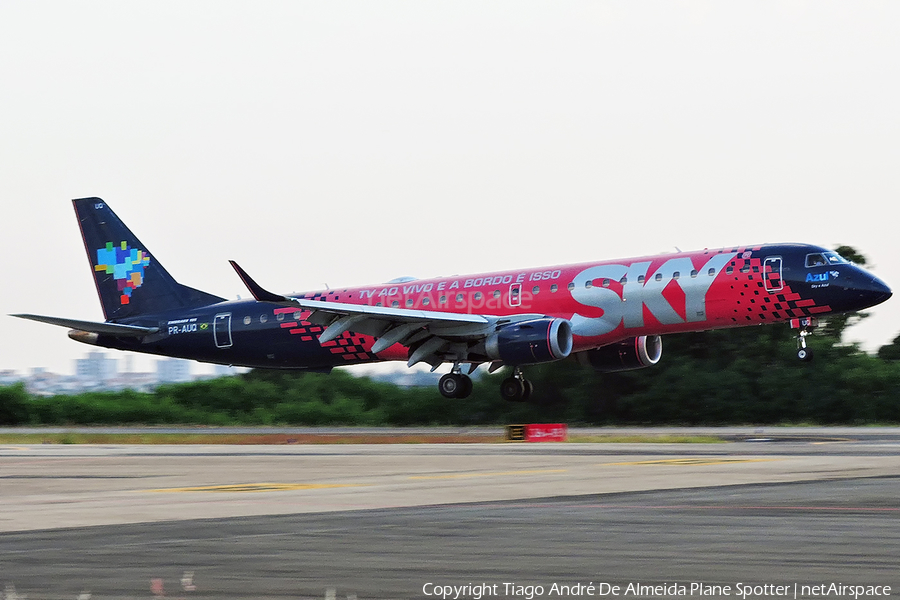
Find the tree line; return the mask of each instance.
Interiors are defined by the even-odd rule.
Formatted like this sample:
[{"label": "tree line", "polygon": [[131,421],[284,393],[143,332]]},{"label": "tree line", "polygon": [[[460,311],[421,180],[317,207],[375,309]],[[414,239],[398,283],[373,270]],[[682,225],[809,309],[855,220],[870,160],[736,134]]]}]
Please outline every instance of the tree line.
[{"label": "tree line", "polygon": [[817,358],[808,364],[796,360],[794,334],[785,324],[665,336],[663,358],[655,367],[625,373],[599,374],[570,360],[529,367],[525,370],[535,389],[530,403],[505,403],[497,393],[503,372],[478,377],[472,395],[464,400],[446,400],[435,387],[406,388],[353,376],[339,369],[328,375],[282,371],[253,370],[247,374],[193,383],[161,386],[152,392],[94,392],[68,396],[37,397],[29,395],[21,384],[0,389],[0,425],[122,424],[301,425],[465,425],[560,421],[572,424],[612,425],[661,424],[695,425],[804,423],[817,424],[900,423],[900,336],[873,356],[861,351],[857,346],[840,344],[840,332],[823,326],[809,340]]}]

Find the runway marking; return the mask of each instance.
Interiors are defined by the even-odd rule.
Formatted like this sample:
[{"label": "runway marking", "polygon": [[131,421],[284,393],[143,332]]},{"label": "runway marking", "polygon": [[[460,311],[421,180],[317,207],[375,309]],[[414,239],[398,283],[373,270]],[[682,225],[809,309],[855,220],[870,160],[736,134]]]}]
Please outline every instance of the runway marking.
[{"label": "runway marking", "polygon": [[710,458],[691,458],[663,459],[643,461],[608,463],[601,463],[601,466],[630,466],[653,465],[690,466],[702,466],[726,464],[775,461],[780,459],[750,459],[728,458],[708,457]]},{"label": "runway marking", "polygon": [[152,489],[143,491],[150,492],[173,493],[206,492],[222,493],[239,492],[261,492],[284,491],[319,489],[350,487],[359,487],[363,484],[305,484],[283,483],[250,483],[246,484],[237,484],[206,486]]},{"label": "runway marking", "polygon": [[525,470],[497,472],[469,473],[460,473],[436,475],[410,476],[409,479],[422,480],[451,479],[468,478],[519,475],[542,474],[549,473],[565,473],[569,471],[568,469],[543,469],[541,470]]}]

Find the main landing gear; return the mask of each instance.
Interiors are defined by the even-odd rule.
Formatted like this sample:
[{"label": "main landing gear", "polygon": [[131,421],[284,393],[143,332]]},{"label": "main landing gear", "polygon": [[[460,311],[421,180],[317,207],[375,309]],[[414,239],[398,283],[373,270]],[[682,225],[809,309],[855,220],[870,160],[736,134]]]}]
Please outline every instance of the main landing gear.
[{"label": "main landing gear", "polygon": [[500,387],[501,395],[506,401],[520,402],[524,402],[528,400],[533,391],[533,386],[531,382],[525,379],[520,369],[515,367],[513,375],[507,378],[502,382]]},{"label": "main landing gear", "polygon": [[451,372],[441,377],[439,381],[439,392],[446,398],[455,398],[460,399],[468,397],[471,393],[473,388],[473,384],[470,377],[461,373],[458,365],[456,365]]},{"label": "main landing gear", "polygon": [[814,329],[818,326],[818,319],[815,317],[804,317],[806,318],[792,319],[790,322],[792,328],[799,329],[797,341],[797,356],[799,360],[806,362],[811,361],[813,357],[812,349],[807,347],[806,337],[811,334]]},{"label": "main landing gear", "polygon": [[[454,365],[450,373],[443,375],[440,379],[438,385],[440,393],[447,399],[462,399],[467,397],[472,393],[473,385],[470,377],[462,373],[459,365]],[[505,400],[515,402],[526,402],[532,394],[533,388],[532,383],[524,378],[520,368],[516,367],[512,375],[502,382],[500,388],[501,395]]]}]

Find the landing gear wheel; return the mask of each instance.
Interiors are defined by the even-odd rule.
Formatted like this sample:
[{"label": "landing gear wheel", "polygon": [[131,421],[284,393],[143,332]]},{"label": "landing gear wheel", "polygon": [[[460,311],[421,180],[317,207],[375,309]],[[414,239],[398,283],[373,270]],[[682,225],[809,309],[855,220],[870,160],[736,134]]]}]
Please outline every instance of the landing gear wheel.
[{"label": "landing gear wheel", "polygon": [[458,399],[462,399],[468,397],[471,393],[473,389],[473,384],[472,380],[469,376],[465,375],[459,375],[462,380],[462,385],[457,396]]},{"label": "landing gear wheel", "polygon": [[439,381],[439,392],[446,398],[464,398],[471,394],[473,386],[471,379],[468,376],[457,373],[450,373],[441,377]]},{"label": "landing gear wheel", "polygon": [[522,379],[523,385],[524,383],[524,388],[523,401],[529,400],[533,392],[534,387],[532,383],[528,380]]},{"label": "landing gear wheel", "polygon": [[797,340],[797,356],[800,361],[807,362],[813,360],[813,354],[812,349],[808,348],[806,339],[818,325],[818,320],[814,317],[804,317],[806,318],[794,319],[790,321],[792,328],[799,329]]},{"label": "landing gear wheel", "polygon": [[526,398],[526,385],[524,380],[514,376],[506,379],[501,383],[500,392],[503,399],[514,402],[523,402]]}]

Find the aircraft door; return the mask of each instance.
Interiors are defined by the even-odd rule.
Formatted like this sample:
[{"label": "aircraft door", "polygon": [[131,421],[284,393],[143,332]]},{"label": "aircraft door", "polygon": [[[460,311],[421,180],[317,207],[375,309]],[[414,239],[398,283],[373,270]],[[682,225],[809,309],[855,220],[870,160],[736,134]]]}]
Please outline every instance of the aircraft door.
[{"label": "aircraft door", "polygon": [[231,326],[232,316],[231,312],[215,315],[213,328],[214,332],[215,343],[218,348],[230,348],[232,345]]},{"label": "aircraft door", "polygon": [[778,256],[765,257],[764,264],[764,275],[765,287],[768,292],[773,293],[780,291],[784,288],[782,276],[782,257]]},{"label": "aircraft door", "polygon": [[521,284],[515,283],[510,286],[509,292],[509,296],[508,300],[510,307],[516,307],[520,306],[521,302],[521,297],[522,293],[521,288]]}]

